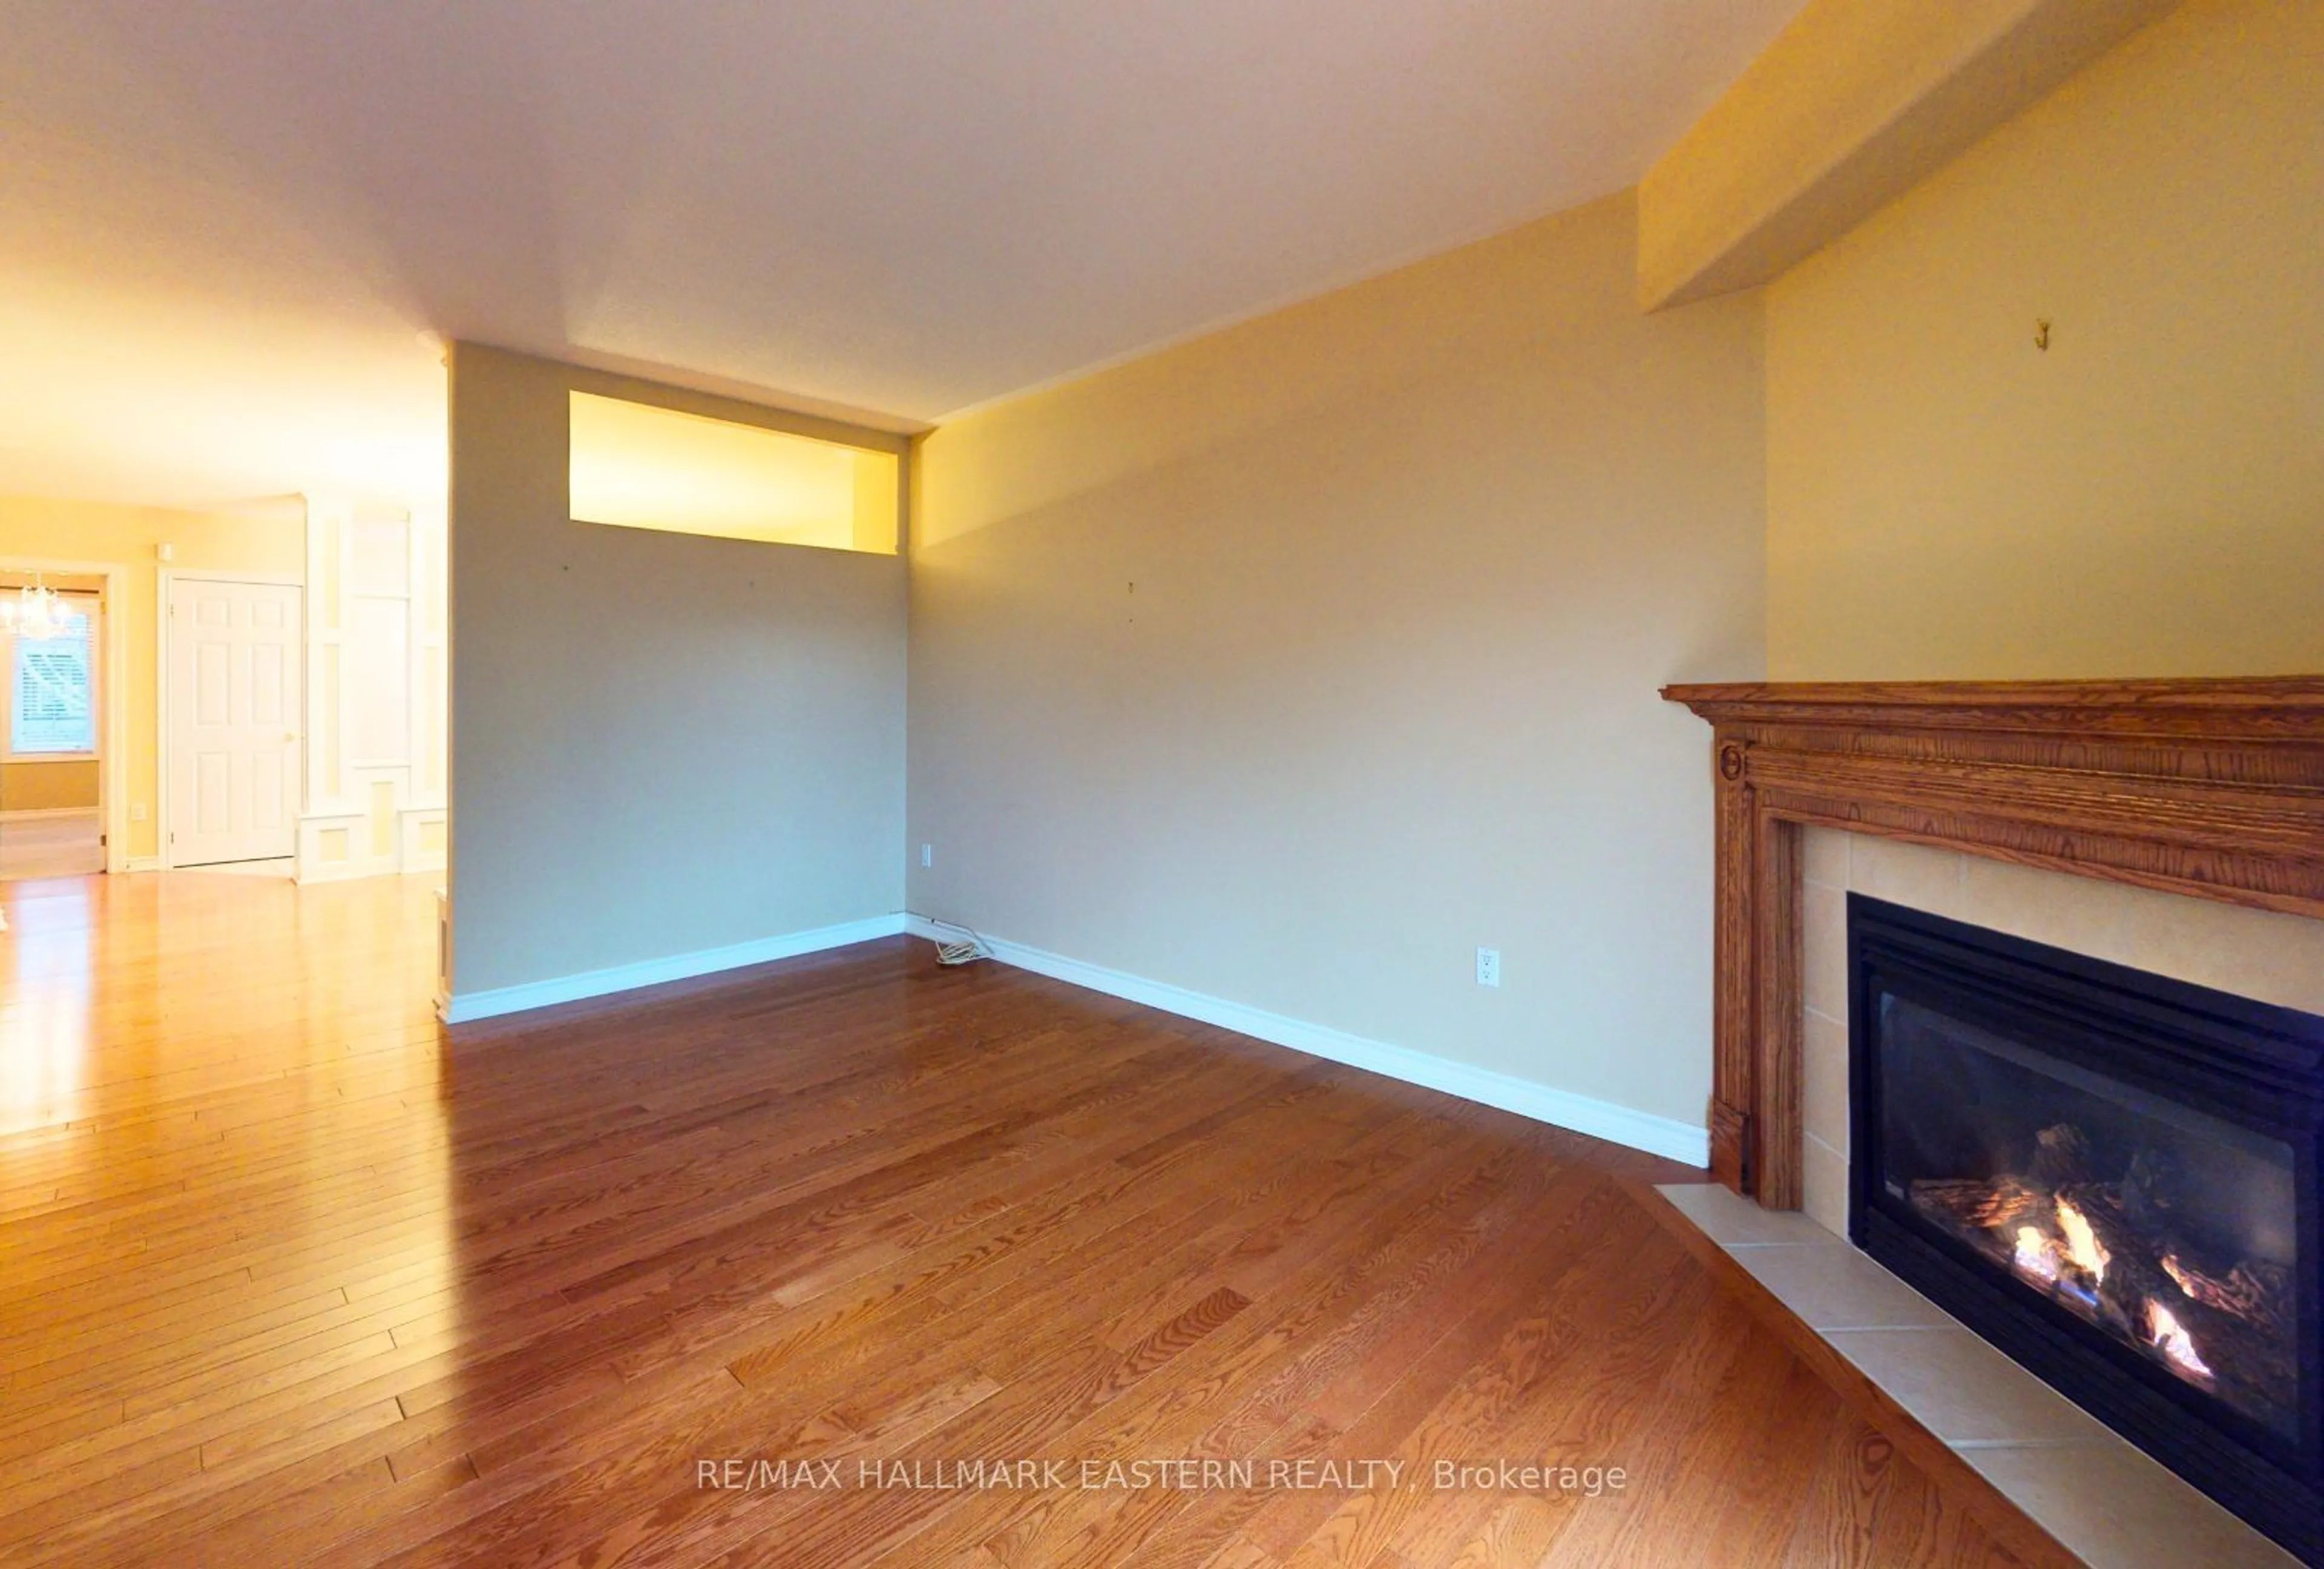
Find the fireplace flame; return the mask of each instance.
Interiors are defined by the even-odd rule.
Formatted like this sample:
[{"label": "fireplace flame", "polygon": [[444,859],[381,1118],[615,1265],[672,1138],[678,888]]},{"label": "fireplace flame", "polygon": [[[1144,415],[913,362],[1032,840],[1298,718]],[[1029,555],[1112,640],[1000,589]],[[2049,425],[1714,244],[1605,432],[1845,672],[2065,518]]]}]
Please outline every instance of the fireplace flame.
[{"label": "fireplace flame", "polygon": [[2087,1217],[2067,1199],[2061,1197],[2056,1202],[2056,1214],[2060,1227],[2065,1237],[2067,1258],[2078,1268],[2089,1276],[2094,1283],[2102,1283],[2110,1255],[2098,1239]]},{"label": "fireplace flame", "polygon": [[2048,1283],[2055,1284],[2061,1273],[2061,1259],[2053,1241],[2034,1226],[2025,1225],[2017,1229],[2014,1262],[2020,1271]]},{"label": "fireplace flame", "polygon": [[2015,1231],[2014,1265],[2022,1275],[2052,1288],[2066,1289],[2083,1298],[2094,1300],[2097,1288],[2103,1281],[2110,1255],[2082,1211],[2062,1197],[2053,1203],[2059,1237],[2038,1224],[2019,1225]]},{"label": "fireplace flame", "polygon": [[2150,1378],[2162,1368],[2245,1416],[2290,1435],[2301,1432],[2309,1260],[2248,1243],[2235,1248],[2209,1224],[2186,1223],[2228,1195],[2207,1174],[2179,1160],[2172,1141],[2134,1145],[2126,1164],[2114,1126],[2098,1144],[2063,1122],[2041,1130],[2030,1151],[2015,1135],[1987,1152],[1982,1169],[1898,1176],[1915,1216],[1985,1269],[2005,1270],[2030,1312],[2070,1315],[2144,1363]]},{"label": "fireplace flame", "polygon": [[2199,1353],[2190,1334],[2167,1307],[2150,1298],[2146,1304],[2150,1343],[2161,1350],[2169,1360],[2185,1371],[2207,1380],[2213,1377],[2212,1371]]}]

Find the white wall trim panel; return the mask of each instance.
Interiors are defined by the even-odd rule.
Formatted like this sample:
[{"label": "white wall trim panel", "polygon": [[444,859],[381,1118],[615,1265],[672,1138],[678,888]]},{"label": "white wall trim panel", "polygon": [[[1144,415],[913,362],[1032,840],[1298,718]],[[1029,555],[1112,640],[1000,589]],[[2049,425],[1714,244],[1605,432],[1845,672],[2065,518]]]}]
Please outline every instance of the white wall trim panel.
[{"label": "white wall trim panel", "polygon": [[409,816],[417,809],[443,817],[447,559],[441,507],[414,507],[402,518],[362,518],[345,498],[306,497],[308,573],[313,613],[309,617],[309,808],[300,835],[299,881],[314,882],[444,869],[445,851],[423,849]]}]

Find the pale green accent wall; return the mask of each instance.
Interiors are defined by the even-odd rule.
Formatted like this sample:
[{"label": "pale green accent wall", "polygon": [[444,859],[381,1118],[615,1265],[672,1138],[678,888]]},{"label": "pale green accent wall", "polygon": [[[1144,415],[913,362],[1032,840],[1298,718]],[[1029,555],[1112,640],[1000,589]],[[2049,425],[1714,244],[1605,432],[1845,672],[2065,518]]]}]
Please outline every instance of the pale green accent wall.
[{"label": "pale green accent wall", "polygon": [[[573,386],[619,397],[660,396],[646,384],[462,343],[451,354],[452,837],[453,988],[460,995],[743,943],[892,913],[902,908],[906,582],[902,558],[573,523],[567,510],[567,409]],[[671,395],[716,418],[749,417],[721,400]]]}]

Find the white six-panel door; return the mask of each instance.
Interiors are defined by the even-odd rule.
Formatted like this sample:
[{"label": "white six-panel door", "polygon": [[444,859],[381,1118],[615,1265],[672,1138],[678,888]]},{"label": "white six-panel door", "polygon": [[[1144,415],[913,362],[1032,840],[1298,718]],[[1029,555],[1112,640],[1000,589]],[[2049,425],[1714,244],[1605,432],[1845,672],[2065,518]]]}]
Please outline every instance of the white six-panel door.
[{"label": "white six-panel door", "polygon": [[295,851],[300,798],[301,590],[294,586],[199,581],[172,578],[168,614],[169,765],[166,865],[189,866],[291,856]]}]

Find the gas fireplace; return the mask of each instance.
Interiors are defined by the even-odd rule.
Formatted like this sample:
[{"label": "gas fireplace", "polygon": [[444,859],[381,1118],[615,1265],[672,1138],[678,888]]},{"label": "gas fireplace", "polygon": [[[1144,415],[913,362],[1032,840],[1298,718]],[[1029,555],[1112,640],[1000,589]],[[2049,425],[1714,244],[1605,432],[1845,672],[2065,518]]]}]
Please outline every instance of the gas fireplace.
[{"label": "gas fireplace", "polygon": [[2048,1382],[2310,1563],[2324,1560],[2324,1393],[2319,1386],[2319,1152],[2324,1124],[2324,1020],[1851,895],[1849,904],[1851,1101],[1850,1232],[1857,1243]]}]

